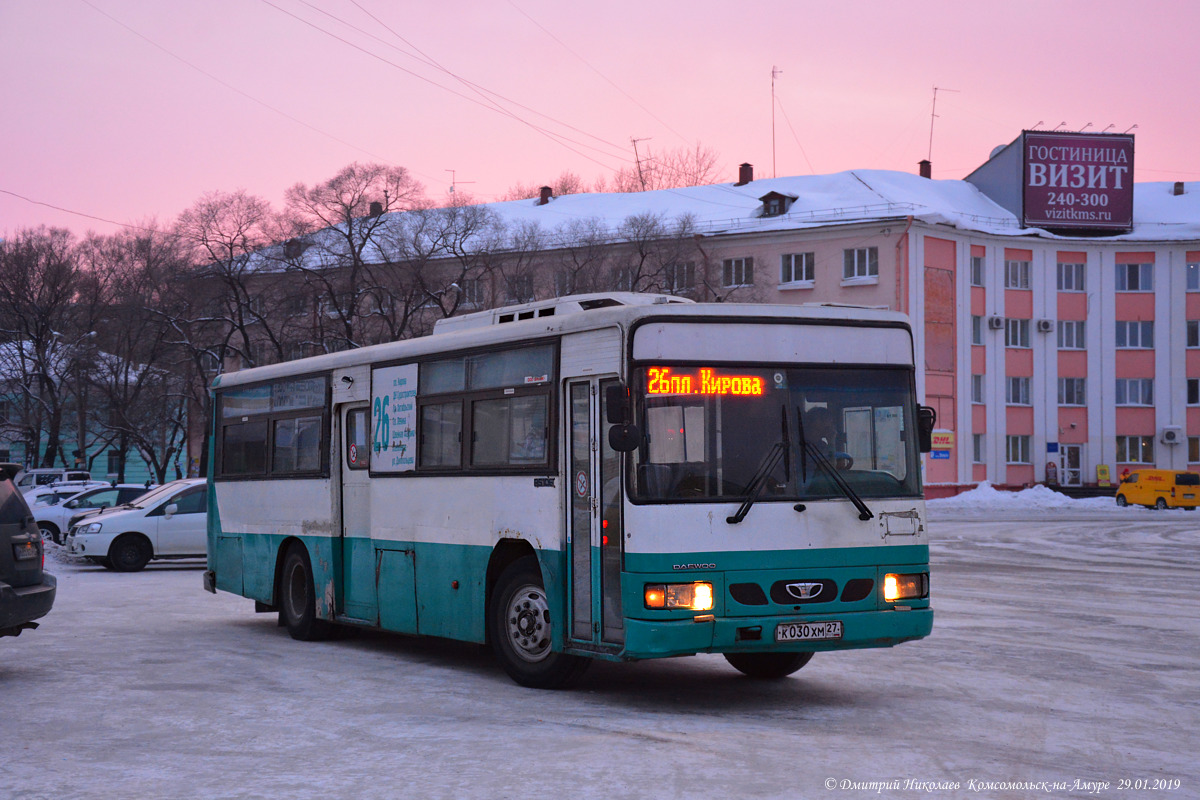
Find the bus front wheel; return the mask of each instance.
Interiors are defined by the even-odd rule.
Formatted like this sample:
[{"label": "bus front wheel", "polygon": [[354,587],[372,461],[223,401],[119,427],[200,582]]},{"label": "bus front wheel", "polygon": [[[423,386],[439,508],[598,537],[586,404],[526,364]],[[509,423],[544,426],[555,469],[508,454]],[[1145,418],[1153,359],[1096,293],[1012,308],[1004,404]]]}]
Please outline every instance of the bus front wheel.
[{"label": "bus front wheel", "polygon": [[802,652],[800,653],[725,653],[724,657],[734,668],[751,678],[767,680],[780,679],[792,674],[806,665],[813,657],[813,652]]},{"label": "bus front wheel", "polygon": [[317,641],[329,638],[331,626],[329,622],[316,618],[314,585],[310,561],[303,545],[294,542],[289,548],[285,557],[280,578],[280,617],[292,638],[303,641]]},{"label": "bus front wheel", "polygon": [[510,565],[501,575],[492,594],[489,620],[491,639],[500,664],[507,674],[520,685],[533,688],[554,689],[565,687],[578,679],[590,663],[589,659],[553,651],[551,647],[551,618],[549,604],[536,558],[526,557]]}]

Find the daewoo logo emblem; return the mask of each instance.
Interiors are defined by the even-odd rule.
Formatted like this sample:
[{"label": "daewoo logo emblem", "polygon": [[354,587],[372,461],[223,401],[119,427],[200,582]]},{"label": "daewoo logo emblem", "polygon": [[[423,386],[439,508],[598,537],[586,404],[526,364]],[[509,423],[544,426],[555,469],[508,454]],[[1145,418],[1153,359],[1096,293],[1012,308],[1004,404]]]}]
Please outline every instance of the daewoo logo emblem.
[{"label": "daewoo logo emblem", "polygon": [[794,598],[803,600],[807,599],[811,599],[817,596],[821,593],[823,587],[821,583],[817,582],[794,582],[785,585],[786,591]]}]

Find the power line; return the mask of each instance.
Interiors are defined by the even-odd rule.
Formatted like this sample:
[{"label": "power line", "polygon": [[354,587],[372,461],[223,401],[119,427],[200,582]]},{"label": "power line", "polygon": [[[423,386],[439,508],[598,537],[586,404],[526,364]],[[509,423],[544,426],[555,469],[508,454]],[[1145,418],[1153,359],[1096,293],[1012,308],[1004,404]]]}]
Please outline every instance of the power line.
[{"label": "power line", "polygon": [[109,219],[73,210],[49,203],[37,200],[7,189],[0,188],[0,193],[12,196],[28,203],[45,207],[68,214],[114,225],[123,228],[151,233],[161,233],[163,232],[141,226],[119,222]]},{"label": "power line", "polygon": [[574,56],[619,92],[645,112],[686,143],[690,141],[636,99],[572,49],[550,31],[534,19],[527,13],[510,0],[508,4],[525,17],[548,36]]},{"label": "power line", "polygon": [[606,169],[613,168],[570,146],[567,142],[591,149],[596,149],[562,135],[548,131],[509,112],[504,111],[464,94],[400,65],[289,11],[279,6],[270,0],[260,0],[265,4],[313,29],[389,66],[460,98],[493,111],[498,111],[542,134],[556,143],[584,158]]},{"label": "power line", "polygon": [[291,121],[340,144],[368,155],[375,159],[392,164],[390,160],[344,140],[301,120],[225,81],[156,42],[87,0],[79,0],[90,8],[167,55],[226,88]]}]

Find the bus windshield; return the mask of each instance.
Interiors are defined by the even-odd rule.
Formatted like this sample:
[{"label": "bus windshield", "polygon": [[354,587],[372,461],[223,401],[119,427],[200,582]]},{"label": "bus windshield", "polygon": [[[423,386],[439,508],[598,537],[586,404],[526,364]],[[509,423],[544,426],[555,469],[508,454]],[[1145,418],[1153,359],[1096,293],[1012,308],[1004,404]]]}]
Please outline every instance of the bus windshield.
[{"label": "bus windshield", "polygon": [[794,365],[762,368],[657,364],[635,370],[633,388],[643,439],[634,457],[631,497],[636,501],[743,500],[752,490],[756,474],[763,471],[759,501],[846,497],[845,486],[862,498],[917,496],[921,493],[912,370],[882,367],[798,367]]}]

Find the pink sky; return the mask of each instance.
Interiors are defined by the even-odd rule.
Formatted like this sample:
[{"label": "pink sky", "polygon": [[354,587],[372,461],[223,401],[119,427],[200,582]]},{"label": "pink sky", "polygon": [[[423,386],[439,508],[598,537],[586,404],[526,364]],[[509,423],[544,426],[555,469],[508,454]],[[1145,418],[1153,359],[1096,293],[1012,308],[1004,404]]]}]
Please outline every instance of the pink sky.
[{"label": "pink sky", "polygon": [[[454,169],[461,190],[490,202],[516,182],[539,185],[570,169],[590,182],[632,162],[631,137],[648,138],[638,148],[665,149],[701,143],[719,153],[722,176],[734,181],[739,162],[750,161],[761,178],[772,174],[771,69],[776,66],[775,161],[779,176],[864,168],[912,171],[929,150],[932,88],[939,91],[932,157],[934,178],[962,178],[1025,128],[1126,131],[1136,124],[1136,181],[1200,180],[1200,110],[1195,83],[1200,72],[1200,5],[1176,2],[952,2],[732,3],[727,0],[616,0],[587,4],[545,0],[386,2],[382,0],[207,0],[200,2],[129,0],[0,0],[0,234],[40,224],[112,233],[116,226],[50,208],[15,196],[122,223],[170,221],[207,191],[244,189],[279,206],[290,184],[323,182],[351,161],[378,161],[408,167],[435,199],[444,195]],[[513,115],[498,113],[478,92],[492,92]],[[415,47],[453,75],[421,63]]]}]

